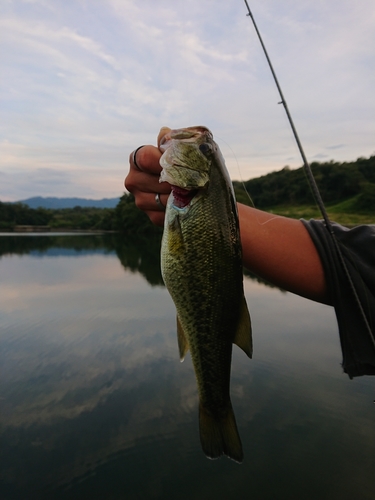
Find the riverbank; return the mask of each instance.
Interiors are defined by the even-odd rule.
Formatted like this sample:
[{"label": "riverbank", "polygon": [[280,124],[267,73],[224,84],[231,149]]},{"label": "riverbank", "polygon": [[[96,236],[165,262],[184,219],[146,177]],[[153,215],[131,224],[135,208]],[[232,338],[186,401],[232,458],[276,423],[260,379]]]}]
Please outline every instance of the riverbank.
[{"label": "riverbank", "polygon": [[[330,220],[345,226],[351,227],[364,224],[375,224],[375,213],[371,214],[351,213],[336,211],[335,207],[327,207],[326,209]],[[313,206],[278,206],[264,210],[271,213],[297,219],[322,219],[321,213],[317,207]]]},{"label": "riverbank", "polygon": [[88,229],[86,230],[77,228],[73,229],[69,228],[57,228],[42,226],[16,226],[12,229],[0,229],[0,236],[10,235],[14,235],[41,234],[48,236],[48,235],[59,234],[63,233],[66,234],[105,234],[116,233],[119,231],[109,230],[102,230]]}]

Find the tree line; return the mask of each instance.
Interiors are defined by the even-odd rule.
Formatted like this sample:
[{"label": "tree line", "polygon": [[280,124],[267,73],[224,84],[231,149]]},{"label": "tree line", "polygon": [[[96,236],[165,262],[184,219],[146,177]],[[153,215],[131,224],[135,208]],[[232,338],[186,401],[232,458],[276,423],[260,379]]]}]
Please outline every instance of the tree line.
[{"label": "tree line", "polygon": [[[153,225],[145,214],[136,207],[133,195],[124,193],[115,209],[88,208],[78,206],[68,209],[31,209],[27,205],[19,203],[12,204],[0,202],[0,231],[12,231],[15,226],[25,225],[48,226],[52,229],[68,229],[119,231],[131,234],[155,233],[159,234],[161,230]],[[328,207],[346,201],[346,209],[357,213],[375,213],[375,155],[367,158],[359,158],[353,162],[340,163],[332,161],[323,163],[317,162],[312,163],[311,167],[321,193],[324,202]],[[262,209],[273,209],[279,206],[290,206],[313,205],[314,201],[303,167],[293,170],[286,166],[281,170],[247,181],[243,184],[237,181],[233,182],[237,200],[243,203]],[[245,192],[249,192],[252,202]]]},{"label": "tree line", "polygon": [[32,209],[28,205],[20,203],[8,203],[0,202],[0,231],[13,231],[16,226],[48,226],[51,230],[58,229],[70,230],[74,229],[87,230],[110,231],[121,231],[129,233],[133,233],[142,234],[146,232],[158,232],[158,228],[155,228],[149,221],[148,217],[135,206],[134,197],[130,194],[125,194],[121,197],[117,206],[113,209],[106,209],[91,207],[83,207],[77,206],[73,208],[59,209],[48,209],[42,208]]},{"label": "tree line", "polygon": [[[310,165],[323,200],[327,206],[334,205],[352,199],[351,211],[374,213],[375,203],[375,155],[369,158],[359,158],[354,162],[348,162],[340,163],[332,161],[323,163],[314,162]],[[250,195],[255,207],[265,209],[281,206],[292,205],[297,206],[314,204],[315,202],[303,167],[293,170],[286,166],[282,170],[270,173],[261,177],[249,180],[244,183],[246,190]],[[243,185],[238,182],[233,182],[237,195],[237,199],[246,203],[245,193]]]}]

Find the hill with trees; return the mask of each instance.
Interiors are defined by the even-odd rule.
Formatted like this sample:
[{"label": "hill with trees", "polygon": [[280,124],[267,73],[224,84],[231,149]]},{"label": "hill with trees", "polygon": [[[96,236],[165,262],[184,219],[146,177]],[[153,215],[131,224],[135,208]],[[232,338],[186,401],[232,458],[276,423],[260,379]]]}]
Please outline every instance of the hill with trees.
[{"label": "hill with trees", "polygon": [[19,226],[37,226],[47,228],[51,230],[63,230],[120,231],[128,233],[141,234],[149,232],[154,233],[160,230],[152,225],[146,215],[135,206],[134,197],[130,194],[124,194],[120,199],[116,207],[112,209],[106,208],[85,207],[77,206],[73,208],[57,209],[48,209],[42,208],[32,209],[27,205],[20,203],[6,203],[0,202],[0,231],[12,231]]},{"label": "hill with trees", "polygon": [[[369,158],[359,158],[353,162],[338,163],[333,161],[322,163],[315,162],[311,164],[312,171],[329,214],[333,220],[343,223],[375,223],[375,155]],[[237,181],[233,182],[236,194],[237,201],[255,206],[257,208],[296,217],[321,217],[314,199],[303,167],[292,170],[287,166],[281,170],[241,183]],[[247,192],[250,196],[252,201],[250,203]]]},{"label": "hill with trees", "polygon": [[[74,206],[74,208],[55,209],[39,208],[33,209],[22,203],[13,204],[0,202],[0,231],[11,231],[17,226],[23,225],[40,226],[49,226],[51,230],[58,229],[70,230],[75,229],[86,230],[119,231],[134,235],[147,233],[160,234],[161,230],[152,225],[147,216],[135,206],[134,197],[130,194],[123,194],[115,208],[103,208]],[[313,162],[311,167],[331,219],[344,224],[375,223],[375,155],[368,158],[360,158],[353,162],[340,163],[332,161],[324,163]],[[303,168],[291,170],[288,166],[282,169],[242,183],[235,181],[233,183],[238,201],[265,210],[298,218],[320,217]]]},{"label": "hill with trees", "polygon": [[[375,187],[375,155],[367,159],[361,158],[351,163],[339,163],[332,161],[325,163],[314,162],[310,165],[324,202],[328,205],[336,204],[368,191]],[[296,205],[313,204],[314,200],[303,167],[293,170],[286,166],[281,171],[273,172],[261,177],[249,180],[244,183],[247,191],[250,193],[255,206],[262,208],[284,205]],[[234,184],[237,189],[241,189],[240,183],[236,182]],[[363,204],[362,209],[371,208]]]},{"label": "hill with trees", "polygon": [[119,198],[106,198],[98,200],[94,199],[78,198],[72,198],[44,197],[36,196],[38,197],[33,197],[17,202],[28,206],[35,209],[39,208],[56,209],[73,208],[77,206],[93,208],[115,208],[119,201]]}]

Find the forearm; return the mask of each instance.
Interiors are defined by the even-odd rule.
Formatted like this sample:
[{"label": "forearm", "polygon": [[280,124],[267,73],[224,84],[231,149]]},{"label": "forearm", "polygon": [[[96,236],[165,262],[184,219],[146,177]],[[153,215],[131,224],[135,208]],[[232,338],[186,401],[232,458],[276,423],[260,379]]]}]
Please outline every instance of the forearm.
[{"label": "forearm", "polygon": [[243,262],[244,266],[259,276],[284,289],[318,302],[329,303],[326,287],[326,283],[323,268],[317,251],[307,231],[301,221],[271,214],[238,203],[242,246],[243,250]]}]

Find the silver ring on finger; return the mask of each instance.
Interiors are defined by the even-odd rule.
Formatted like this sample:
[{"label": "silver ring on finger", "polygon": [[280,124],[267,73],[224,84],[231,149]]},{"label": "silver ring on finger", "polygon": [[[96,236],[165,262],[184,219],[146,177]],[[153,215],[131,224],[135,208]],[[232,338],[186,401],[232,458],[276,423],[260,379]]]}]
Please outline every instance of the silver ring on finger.
[{"label": "silver ring on finger", "polygon": [[165,211],[165,205],[161,202],[160,195],[158,192],[155,196],[155,200],[157,204],[160,208]]}]

